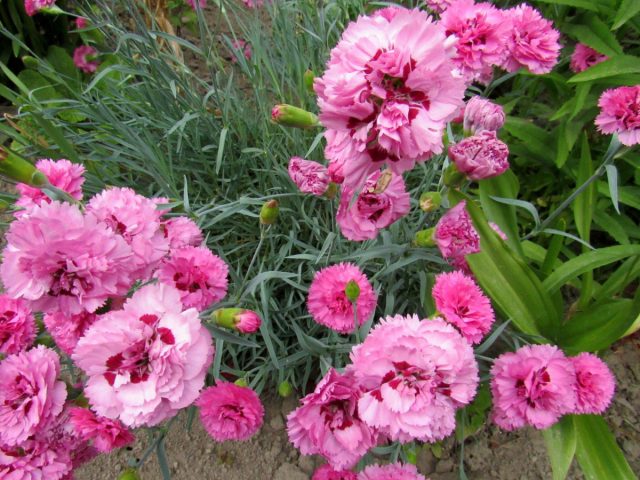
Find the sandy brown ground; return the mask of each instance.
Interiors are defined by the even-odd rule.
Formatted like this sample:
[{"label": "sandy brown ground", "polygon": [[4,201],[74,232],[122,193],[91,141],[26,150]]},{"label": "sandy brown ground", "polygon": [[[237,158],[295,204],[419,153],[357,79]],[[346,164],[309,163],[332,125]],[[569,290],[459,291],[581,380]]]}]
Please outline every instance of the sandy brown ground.
[{"label": "sandy brown ground", "polygon": [[[185,415],[175,421],[168,435],[167,450],[173,480],[308,480],[321,459],[316,457],[300,456],[287,439],[284,417],[297,404],[295,399],[290,399],[267,401],[265,423],[260,433],[248,442],[235,442],[217,443],[209,438],[196,418],[189,433],[185,427]],[[465,468],[469,480],[539,480],[552,478],[542,437],[538,431],[525,429],[515,433],[505,433],[490,425],[468,440],[465,446]],[[604,357],[617,377],[618,390],[612,406],[607,413],[606,417],[634,471],[640,473],[640,424],[637,414],[640,410],[640,334],[632,338],[621,341]],[[132,450],[122,449],[108,456],[103,455],[77,472],[76,480],[115,480],[126,466],[128,459],[141,454],[146,447],[146,436],[142,431]],[[438,459],[424,449],[417,460],[420,471],[433,480],[458,480],[459,447],[450,439],[445,442],[442,457]],[[140,471],[142,480],[157,480],[162,479],[155,454],[148,460]],[[569,479],[583,479],[582,475],[574,466]]]}]

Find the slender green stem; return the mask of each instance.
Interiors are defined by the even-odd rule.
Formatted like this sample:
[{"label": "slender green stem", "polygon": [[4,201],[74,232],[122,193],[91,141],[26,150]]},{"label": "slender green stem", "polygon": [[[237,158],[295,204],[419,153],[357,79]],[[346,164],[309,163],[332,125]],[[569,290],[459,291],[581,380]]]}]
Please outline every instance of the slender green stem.
[{"label": "slender green stem", "polygon": [[357,344],[361,343],[358,318],[357,313],[357,300],[352,302],[354,315],[354,330],[356,341]]}]

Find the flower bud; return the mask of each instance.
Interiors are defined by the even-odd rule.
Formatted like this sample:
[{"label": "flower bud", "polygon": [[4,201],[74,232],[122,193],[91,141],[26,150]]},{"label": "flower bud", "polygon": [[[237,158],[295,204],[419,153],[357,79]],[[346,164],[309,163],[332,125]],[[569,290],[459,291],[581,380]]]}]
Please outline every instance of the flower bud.
[{"label": "flower bud", "polygon": [[357,282],[351,279],[346,285],[344,290],[346,296],[349,301],[354,302],[357,300],[360,294],[360,288]]},{"label": "flower bud", "polygon": [[330,182],[328,185],[327,189],[324,194],[325,197],[330,200],[334,199],[336,197],[338,190],[338,186],[335,182]]},{"label": "flower bud", "polygon": [[281,397],[285,398],[290,396],[293,392],[293,389],[291,385],[288,381],[282,381],[278,386],[278,393]]},{"label": "flower bud", "polygon": [[303,80],[305,87],[310,93],[314,93],[314,87],[313,89],[315,74],[312,69],[308,69],[304,72],[303,76]]},{"label": "flower bud", "polygon": [[420,247],[424,247],[428,248],[435,247],[436,243],[434,237],[435,227],[434,227],[416,232],[414,239],[414,245]]},{"label": "flower bud", "polygon": [[0,174],[13,180],[33,186],[42,186],[48,183],[46,176],[38,170],[31,163],[20,157],[0,147]]},{"label": "flower bud", "polygon": [[261,319],[258,314],[250,310],[238,308],[224,308],[216,310],[212,314],[212,318],[217,325],[238,331],[240,333],[255,333],[260,327],[261,323]]},{"label": "flower bud", "polygon": [[136,469],[130,468],[129,467],[119,478],[119,480],[140,480],[140,477]]},{"label": "flower bud", "polygon": [[234,381],[235,386],[236,385],[242,387],[248,387],[248,383],[244,377],[241,377]]},{"label": "flower bud", "polygon": [[35,70],[37,70],[38,66],[38,59],[32,56],[26,55],[22,57],[22,61],[25,66],[26,67]]},{"label": "flower bud", "polygon": [[425,192],[421,194],[419,201],[420,208],[425,212],[431,212],[436,210],[440,207],[441,203],[441,194],[438,192]]},{"label": "flower bud", "polygon": [[261,209],[260,214],[260,223],[264,225],[270,225],[275,223],[278,217],[279,213],[279,202],[275,198],[264,203]]},{"label": "flower bud", "polygon": [[273,107],[271,114],[272,116],[272,121],[280,125],[289,127],[306,128],[311,128],[320,126],[318,118],[316,115],[303,109],[286,104],[280,104]]},{"label": "flower bud", "polygon": [[460,186],[464,182],[465,176],[457,168],[455,163],[451,163],[445,170],[443,174],[443,179],[444,185],[451,188],[455,188]]},{"label": "flower bud", "polygon": [[502,106],[495,104],[488,100],[478,96],[473,96],[467,103],[464,112],[463,128],[465,132],[469,132],[474,134],[484,130],[495,131],[499,130],[505,124],[505,114]]}]

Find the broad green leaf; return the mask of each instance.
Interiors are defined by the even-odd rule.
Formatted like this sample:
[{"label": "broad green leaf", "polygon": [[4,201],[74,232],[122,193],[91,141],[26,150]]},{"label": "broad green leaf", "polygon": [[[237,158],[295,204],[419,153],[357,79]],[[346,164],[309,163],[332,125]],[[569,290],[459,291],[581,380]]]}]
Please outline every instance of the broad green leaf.
[{"label": "broad green leaf", "polygon": [[[577,230],[581,238],[587,242],[590,242],[590,231],[593,213],[593,206],[595,199],[595,185],[592,183],[576,198],[573,204],[574,216]],[[589,177],[593,174],[593,166],[590,149],[586,133],[582,133],[581,152],[577,175],[576,184],[578,186],[586,182]]]},{"label": "broad green leaf", "polygon": [[640,245],[620,245],[616,246],[601,248],[590,252],[584,253],[568,261],[563,264],[544,280],[543,285],[547,292],[553,293],[564,285],[578,276],[586,272],[602,266],[607,265],[631,256],[640,255]]},{"label": "broad green leaf", "polygon": [[633,74],[640,73],[640,58],[628,55],[618,55],[598,64],[594,65],[586,70],[575,75],[568,80],[569,83],[575,83],[596,80],[623,74]]},{"label": "broad green leaf", "polygon": [[617,243],[625,245],[629,244],[630,241],[628,233],[620,222],[621,218],[620,215],[612,216],[599,209],[595,209],[593,213],[593,220],[602,230],[613,238]]},{"label": "broad green leaf", "polygon": [[596,415],[577,415],[573,417],[577,439],[576,456],[586,480],[638,480],[631,469],[608,426],[602,416]]},{"label": "broad green leaf", "polygon": [[611,57],[617,55],[622,54],[622,49],[615,37],[610,31],[608,26],[601,21],[596,15],[590,14],[584,16],[580,19],[582,23],[574,23],[568,24],[565,28],[566,33],[574,37],[581,42],[601,53]]},{"label": "broad green leaf", "polygon": [[568,120],[560,124],[560,125],[556,130],[557,140],[557,144],[555,164],[560,169],[566,162],[581,132],[582,132],[585,121],[572,121]]},{"label": "broad green leaf", "polygon": [[623,25],[629,20],[640,12],[640,3],[636,0],[623,0],[614,19],[612,30],[615,30],[619,28]]},{"label": "broad green leaf", "polygon": [[58,74],[65,76],[67,80],[71,80],[74,85],[80,79],[79,70],[75,65],[71,57],[64,48],[56,46],[51,46],[47,53],[47,60]]},{"label": "broad green leaf", "polygon": [[598,11],[597,2],[590,0],[537,0],[540,2],[552,4],[564,5],[582,8],[583,9],[593,11]]},{"label": "broad green leaf", "polygon": [[522,146],[542,160],[548,161],[554,159],[554,153],[549,147],[553,141],[550,133],[539,127],[532,122],[516,117],[508,116],[505,123],[504,128],[508,133],[522,141]]},{"label": "broad green leaf", "polygon": [[606,170],[610,197],[614,207],[617,213],[620,214],[618,197],[619,199],[618,190],[618,173],[616,165],[606,165],[605,168]]},{"label": "broad green leaf", "polygon": [[[640,209],[640,187],[628,186],[624,186],[622,187],[618,187],[617,191],[618,197],[618,201],[623,204],[630,206],[636,209]],[[600,181],[596,183],[596,188],[598,192],[611,199],[611,195],[608,183]]]},{"label": "broad green leaf", "polygon": [[553,480],[564,480],[569,470],[575,454],[577,441],[573,419],[569,416],[565,416],[557,423],[547,429],[541,431],[546,445],[552,469]]},{"label": "broad green leaf", "polygon": [[640,256],[636,256],[626,260],[616,271],[609,275],[606,281],[594,292],[594,299],[597,301],[604,301],[618,294],[628,285],[640,276]]}]

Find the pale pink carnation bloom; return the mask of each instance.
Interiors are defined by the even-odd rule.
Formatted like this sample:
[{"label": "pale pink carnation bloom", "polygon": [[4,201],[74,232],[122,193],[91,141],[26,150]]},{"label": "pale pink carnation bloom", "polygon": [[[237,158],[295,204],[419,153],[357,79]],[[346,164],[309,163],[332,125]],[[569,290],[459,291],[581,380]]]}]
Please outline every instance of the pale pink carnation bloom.
[{"label": "pale pink carnation bloom", "polygon": [[505,115],[503,107],[479,96],[473,96],[467,103],[464,109],[464,113],[463,126],[464,130],[475,134],[484,130],[497,131],[505,124]]},{"label": "pale pink carnation bloom", "polygon": [[236,315],[237,323],[235,323],[235,328],[238,332],[246,334],[254,333],[259,330],[261,325],[262,321],[260,317],[256,312],[250,310],[246,310]]},{"label": "pale pink carnation bloom", "polygon": [[[472,273],[465,258],[466,255],[479,252],[480,250],[480,238],[475,229],[471,219],[465,207],[466,203],[462,201],[445,213],[438,222],[435,228],[434,238],[442,256],[452,265],[468,274]],[[507,236],[501,231],[497,225],[490,223],[491,227],[505,241]]]},{"label": "pale pink carnation bloom", "polygon": [[535,74],[542,74],[549,73],[556,64],[561,48],[559,41],[559,32],[553,28],[553,23],[541,16],[539,11],[526,4],[522,4],[504,11],[505,24],[512,26],[509,30],[510,34],[506,41],[506,47],[508,54],[501,66],[509,72],[513,72],[523,67]]},{"label": "pale pink carnation bloom", "polygon": [[98,415],[113,419],[118,418],[128,427],[155,426],[195,401],[204,383],[206,372],[212,360],[214,350],[209,332],[201,323],[196,308],[183,309],[180,299],[180,292],[174,288],[163,284],[152,284],[139,289],[124,305],[123,310],[110,312],[104,315],[88,329],[78,343],[72,357],[76,364],[89,376],[84,393]]},{"label": "pale pink carnation bloom", "polygon": [[312,480],[357,480],[357,474],[349,470],[335,470],[330,464],[325,464],[316,469],[311,479]]},{"label": "pale pink carnation bloom", "polygon": [[97,69],[100,63],[94,58],[98,55],[98,51],[95,48],[85,45],[77,47],[74,51],[73,56],[73,60],[76,67],[86,73],[94,73]]},{"label": "pale pink carnation bloom", "polygon": [[27,15],[32,16],[42,9],[48,7],[55,5],[56,0],[24,0],[24,4]]},{"label": "pale pink carnation bloom", "polygon": [[155,275],[161,282],[174,287],[180,292],[182,304],[186,307],[193,307],[201,311],[212,304],[220,301],[227,294],[228,280],[228,267],[225,262],[205,247],[195,247],[187,246],[172,252],[170,256],[162,262]]},{"label": "pale pink carnation bloom", "polygon": [[574,51],[571,56],[570,67],[575,74],[583,71],[594,65],[602,62],[608,59],[607,55],[602,54],[588,46],[579,42],[575,47]]},{"label": "pale pink carnation bloom", "polygon": [[166,220],[161,227],[169,243],[169,250],[172,251],[187,246],[200,246],[203,242],[203,233],[194,221],[187,217],[180,216]]},{"label": "pale pink carnation bloom", "polygon": [[431,443],[443,439],[455,430],[455,411],[471,402],[475,395],[478,383],[478,367],[470,344],[450,325],[441,319],[421,320],[415,315],[405,316],[397,315],[384,318],[369,334],[362,344],[355,346],[351,353],[352,369],[365,390],[358,404],[358,411],[362,419],[370,426],[389,436],[391,440],[403,443],[418,440]]},{"label": "pale pink carnation bloom", "polygon": [[483,130],[470,137],[465,138],[455,144],[450,145],[448,151],[448,155],[459,171],[467,175],[469,179],[476,181],[501,175],[509,168],[509,164],[508,160],[509,152],[507,145],[498,139],[494,131],[487,130]]},{"label": "pale pink carnation bloom", "polygon": [[455,0],[426,0],[426,6],[432,11],[436,13],[441,14],[455,2]]},{"label": "pale pink carnation bloom", "polygon": [[376,445],[377,437],[375,430],[363,422],[358,413],[358,401],[361,397],[362,390],[352,373],[339,374],[332,367],[315,388],[314,392],[301,399],[301,405],[287,416],[287,428],[290,441],[304,455],[318,454],[323,456],[334,469],[344,469],[353,467],[368,450]]},{"label": "pale pink carnation bloom", "polygon": [[372,14],[373,17],[380,16],[389,22],[391,22],[396,15],[404,10],[404,7],[396,6],[389,6],[374,11]]},{"label": "pale pink carnation bloom", "polygon": [[576,374],[572,363],[557,347],[549,345],[527,345],[514,352],[504,353],[496,359],[491,370],[491,388],[493,399],[492,419],[500,427],[506,430],[512,430],[530,425],[538,429],[546,429],[558,421],[561,416],[574,411],[576,400]]},{"label": "pale pink carnation bloom", "polygon": [[390,15],[375,14],[361,17],[348,25],[336,47],[332,50],[327,68],[322,77],[316,78],[314,88],[318,96],[319,119],[327,129],[325,154],[330,161],[341,164],[346,185],[353,189],[359,188],[370,174],[386,165],[397,174],[412,169],[417,162],[424,162],[434,154],[441,153],[443,148],[442,138],[446,122],[451,119],[461,101],[465,87],[463,79],[453,71],[454,67],[451,58],[454,54],[453,42],[447,41],[443,28],[437,24],[424,12],[397,7]]},{"label": "pale pink carnation bloom", "polygon": [[576,404],[573,413],[582,414],[600,414],[604,412],[610,404],[614,394],[615,388],[615,378],[606,363],[596,356],[590,353],[584,352],[574,357],[568,358],[573,364],[576,374]]},{"label": "pale pink carnation bloom", "polygon": [[84,408],[75,407],[70,409],[70,422],[76,434],[85,441],[92,441],[93,446],[99,451],[106,454],[116,448],[120,448],[133,442],[135,438],[131,432],[118,421],[98,416],[88,409]]},{"label": "pale pink carnation bloom", "polygon": [[396,463],[382,466],[378,465],[371,465],[367,467],[357,475],[357,480],[426,480],[424,476],[419,473],[415,465]]},{"label": "pale pink carnation bloom", "polygon": [[82,29],[86,28],[88,24],[88,20],[84,17],[76,17],[75,21],[76,29]]},{"label": "pale pink carnation bloom", "polygon": [[205,429],[212,438],[220,442],[231,440],[245,441],[252,437],[262,427],[264,416],[264,408],[257,393],[250,388],[239,386],[229,382],[217,381],[217,385],[209,387],[202,391],[196,403],[200,410],[200,419]]},{"label": "pale pink carnation bloom", "polygon": [[4,294],[0,294],[0,354],[10,355],[18,353],[26,349],[32,345],[36,336],[36,324],[31,310],[27,302],[21,299],[13,299]]},{"label": "pale pink carnation bloom", "polygon": [[[45,174],[50,184],[55,187],[66,192],[73,198],[77,200],[81,200],[83,195],[82,190],[85,169],[82,165],[73,163],[65,159],[55,161],[48,159],[41,159],[36,164],[36,168]],[[17,217],[29,212],[33,206],[45,203],[51,203],[51,199],[40,189],[21,183],[17,183],[16,188],[20,195],[15,204],[25,209],[14,214]]]},{"label": "pale pink carnation bloom", "polygon": [[443,316],[446,321],[454,325],[471,344],[476,344],[480,342],[485,334],[489,332],[495,319],[495,315],[490,301],[484,294],[473,279],[460,271],[442,273],[436,276],[435,284],[432,291],[437,311]]},{"label": "pale pink carnation bloom", "polygon": [[362,241],[375,238],[378,234],[379,230],[387,227],[407,214],[410,208],[410,198],[403,179],[401,175],[394,174],[390,171],[383,173],[379,171],[370,174],[356,199],[352,204],[353,190],[344,185],[342,189],[340,203],[337,213],[337,222],[343,235],[347,238],[354,241]]},{"label": "pale pink carnation bloom", "polygon": [[85,310],[92,312],[104,304],[108,297],[125,294],[131,285],[130,268],[133,253],[128,245],[92,215],[83,215],[78,206],[57,202],[52,202],[33,207],[31,213],[11,223],[6,236],[8,243],[3,252],[3,261],[0,267],[0,274],[7,293],[14,298],[22,298],[32,301],[32,310],[47,311],[60,311],[66,314],[76,314]]},{"label": "pale pink carnation bloom", "polygon": [[231,45],[233,50],[231,60],[233,63],[237,63],[237,55],[242,54],[248,62],[252,57],[252,49],[250,43],[243,39],[231,40]]},{"label": "pale pink carnation bloom", "polygon": [[600,132],[607,134],[617,133],[620,142],[627,146],[632,146],[640,143],[640,85],[626,87],[622,87],[606,90],[601,96],[598,102],[601,111],[595,120],[595,124]]},{"label": "pale pink carnation bloom", "polygon": [[309,193],[318,196],[323,195],[327,190],[329,183],[329,174],[326,167],[314,161],[310,161],[295,156],[290,159],[288,166],[288,173],[292,181],[293,181],[302,193]]},{"label": "pale pink carnation bloom", "polygon": [[345,293],[345,288],[350,281],[355,281],[361,290],[356,302],[358,325],[361,325],[367,321],[375,310],[377,299],[376,294],[366,276],[355,264],[347,263],[341,263],[324,268],[316,273],[308,293],[307,307],[313,319],[320,324],[344,334],[353,332],[355,328],[353,305]]},{"label": "pale pink carnation bloom", "polygon": [[57,445],[51,445],[48,441],[34,440],[27,440],[18,446],[9,446],[0,444],[0,477],[4,480],[67,480],[72,479],[73,462],[69,451]]},{"label": "pale pink carnation bloom", "polygon": [[136,193],[130,188],[118,188],[114,187],[105,190],[91,198],[86,207],[86,211],[91,213],[126,241],[132,248],[134,255],[131,268],[132,274],[143,280],[147,279],[168,251],[169,243],[161,227],[160,218],[163,212],[157,209],[157,205],[154,201]]},{"label": "pale pink carnation bloom", "polygon": [[84,334],[85,330],[97,320],[97,314],[84,311],[71,315],[67,315],[61,312],[49,312],[44,315],[43,321],[47,330],[55,342],[59,349],[68,355],[72,354],[79,340]]},{"label": "pale pink carnation bloom", "polygon": [[445,30],[447,36],[454,35],[456,39],[456,55],[453,60],[469,83],[474,80],[486,79],[487,75],[492,75],[492,65],[500,65],[506,54],[505,43],[511,27],[501,10],[486,2],[476,4],[473,0],[456,0],[442,13],[440,22]]},{"label": "pale pink carnation bloom", "polygon": [[11,446],[19,445],[33,435],[45,430],[62,410],[67,394],[65,383],[57,380],[60,370],[59,358],[55,351],[43,346],[39,346],[28,351],[9,356],[0,363],[0,427],[0,444]]}]

